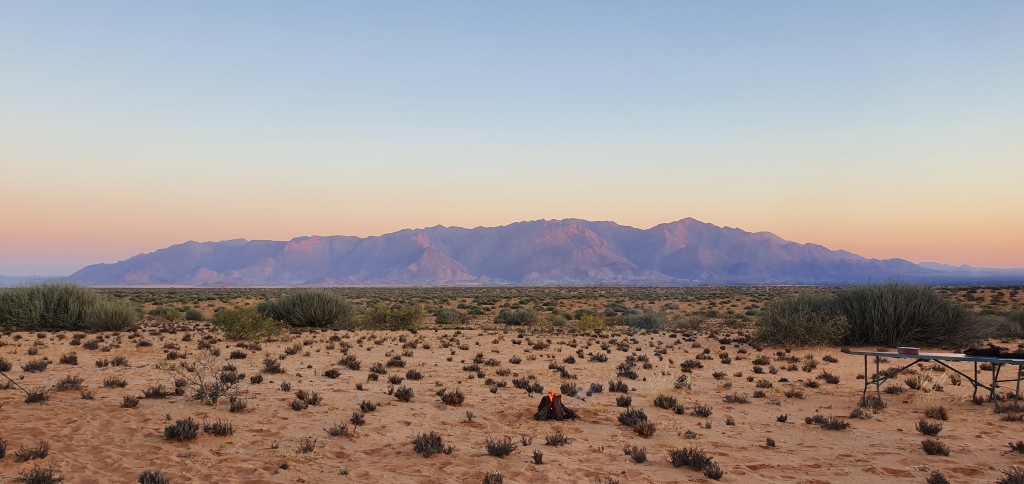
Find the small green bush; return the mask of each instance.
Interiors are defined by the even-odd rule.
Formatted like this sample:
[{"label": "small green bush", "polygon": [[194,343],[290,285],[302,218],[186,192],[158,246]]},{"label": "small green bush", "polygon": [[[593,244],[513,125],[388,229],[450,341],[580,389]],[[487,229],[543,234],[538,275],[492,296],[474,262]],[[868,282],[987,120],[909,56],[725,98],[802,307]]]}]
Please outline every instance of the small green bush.
[{"label": "small green bush", "polygon": [[182,317],[182,312],[175,308],[163,306],[158,306],[149,311],[149,316],[167,321],[176,321]]},{"label": "small green bush", "polygon": [[250,340],[271,337],[277,335],[282,328],[280,323],[260,313],[254,308],[244,308],[242,309],[230,309],[217,312],[212,320],[212,324],[222,329],[228,339],[237,340]]},{"label": "small green bush", "polygon": [[412,329],[417,328],[424,315],[423,309],[418,305],[414,304],[389,306],[383,303],[379,303],[369,308],[364,314],[361,327],[365,329],[389,329],[393,330],[404,329]]},{"label": "small green bush", "polygon": [[537,312],[531,309],[510,309],[506,308],[500,310],[499,313],[495,319],[495,323],[511,325],[528,325],[536,323],[538,319]]},{"label": "small green bush", "polygon": [[607,322],[602,315],[586,313],[581,316],[575,325],[578,330],[585,331],[590,331],[603,329],[607,326]]},{"label": "small green bush", "polygon": [[637,313],[624,315],[621,322],[626,326],[637,329],[658,330],[663,329],[666,320],[665,315],[661,313],[653,311],[646,311],[643,313]]},{"label": "small green bush", "polygon": [[834,299],[828,295],[810,294],[802,294],[772,301],[766,304],[759,315],[756,340],[767,344],[804,346],[817,345],[832,345],[839,344],[849,332],[849,324],[844,316],[834,305]]},{"label": "small green bush", "polygon": [[560,314],[551,314],[546,318],[549,325],[556,327],[565,327],[568,323],[568,319],[564,315]]},{"label": "small green bush", "polygon": [[456,309],[441,309],[434,314],[436,324],[466,324],[468,321],[468,315]]},{"label": "small green bush", "polygon": [[324,289],[301,289],[290,293],[275,301],[266,301],[258,305],[257,309],[261,314],[293,326],[306,327],[318,327],[342,329],[354,329],[356,320],[356,313],[355,306],[337,293]]},{"label": "small green bush", "polygon": [[202,321],[205,319],[202,311],[196,308],[190,308],[185,311],[184,315],[185,321]]}]

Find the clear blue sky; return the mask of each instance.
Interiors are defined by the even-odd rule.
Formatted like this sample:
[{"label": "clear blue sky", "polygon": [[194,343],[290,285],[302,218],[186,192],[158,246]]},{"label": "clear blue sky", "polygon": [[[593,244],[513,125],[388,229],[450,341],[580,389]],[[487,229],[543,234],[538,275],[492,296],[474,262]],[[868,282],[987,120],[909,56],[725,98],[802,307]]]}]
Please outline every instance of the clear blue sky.
[{"label": "clear blue sky", "polygon": [[111,262],[186,240],[285,238],[314,234],[373,235],[409,227],[498,225],[526,219],[575,217],[608,220],[644,228],[687,216],[869,256],[997,267],[1024,265],[1024,2],[464,2],[0,2],[0,274],[67,274],[88,263]]}]

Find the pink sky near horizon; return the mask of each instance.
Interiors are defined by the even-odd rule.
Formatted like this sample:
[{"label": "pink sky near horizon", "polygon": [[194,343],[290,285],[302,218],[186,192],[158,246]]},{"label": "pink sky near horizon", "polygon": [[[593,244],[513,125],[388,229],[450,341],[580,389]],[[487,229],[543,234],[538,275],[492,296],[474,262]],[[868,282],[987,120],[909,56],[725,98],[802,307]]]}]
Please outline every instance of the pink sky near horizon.
[{"label": "pink sky near horizon", "polygon": [[[522,220],[573,218],[614,221],[620,224],[643,228],[692,216],[704,222],[751,231],[767,231],[796,242],[820,244],[834,250],[843,249],[870,258],[901,258],[916,262],[937,262],[955,265],[966,264],[978,267],[1009,268],[1024,267],[1024,257],[1016,241],[1024,239],[1024,227],[997,223],[982,218],[961,220],[956,224],[943,224],[941,219],[917,225],[904,224],[899,220],[785,216],[785,210],[770,218],[762,214],[716,214],[706,208],[689,213],[673,214],[666,210],[658,217],[651,213],[638,214],[605,206],[607,217],[595,210],[588,214],[546,214],[540,209],[529,212],[512,207],[503,212],[471,213],[428,219],[430,210],[396,210],[389,213],[350,215],[312,212],[305,217],[274,216],[272,207],[253,206],[244,219],[232,214],[240,208],[223,210],[223,216],[201,219],[202,207],[187,213],[140,202],[106,207],[104,218],[89,209],[56,213],[30,213],[14,221],[19,238],[0,237],[0,275],[65,275],[91,263],[114,262],[189,240],[214,241],[234,238],[284,240],[307,235],[340,235],[373,236],[404,229],[439,225],[470,227],[503,225]],[[263,220],[253,222],[254,213],[270,216],[274,223]],[[305,211],[304,207],[292,206],[281,210]],[[11,218],[5,217],[3,226],[10,227]]]}]

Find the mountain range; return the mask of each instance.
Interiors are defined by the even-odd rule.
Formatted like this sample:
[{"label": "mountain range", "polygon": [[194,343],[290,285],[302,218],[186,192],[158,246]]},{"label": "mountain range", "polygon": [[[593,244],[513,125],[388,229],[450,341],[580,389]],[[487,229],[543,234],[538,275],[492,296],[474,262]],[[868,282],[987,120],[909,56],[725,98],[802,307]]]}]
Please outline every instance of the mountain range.
[{"label": "mountain range", "polygon": [[736,228],[720,227],[688,218],[643,230],[610,222],[594,222],[576,219],[527,221],[496,227],[465,228],[440,226],[404,230],[373,237],[335,236],[310,236],[281,241],[239,239],[215,242],[186,242],[110,264],[89,265],[68,278],[89,285],[306,286],[383,285],[497,285],[501,284],[554,285],[835,284],[882,282],[892,279],[933,283],[1024,283],[1024,270],[992,270],[912,263],[901,259],[872,260],[843,250],[831,250],[820,245],[794,243],[767,232],[750,233]]}]

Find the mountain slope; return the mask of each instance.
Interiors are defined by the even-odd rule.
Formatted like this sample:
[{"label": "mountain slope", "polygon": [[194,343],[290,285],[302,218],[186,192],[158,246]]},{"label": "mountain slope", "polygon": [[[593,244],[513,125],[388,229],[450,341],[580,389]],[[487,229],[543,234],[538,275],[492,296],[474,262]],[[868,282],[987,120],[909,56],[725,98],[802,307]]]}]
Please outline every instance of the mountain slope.
[{"label": "mountain slope", "polygon": [[900,278],[907,280],[927,280],[951,273],[919,266],[901,259],[874,260],[812,244],[796,244],[766,232],[756,233],[704,223],[688,218],[643,230],[610,222],[593,222],[575,219],[521,222],[499,227],[462,228],[437,226],[371,237],[329,236],[300,237],[289,241],[248,241],[240,239],[217,242],[187,242],[111,264],[90,265],[69,277],[90,285],[169,284],[200,285],[495,284],[843,284]]}]

